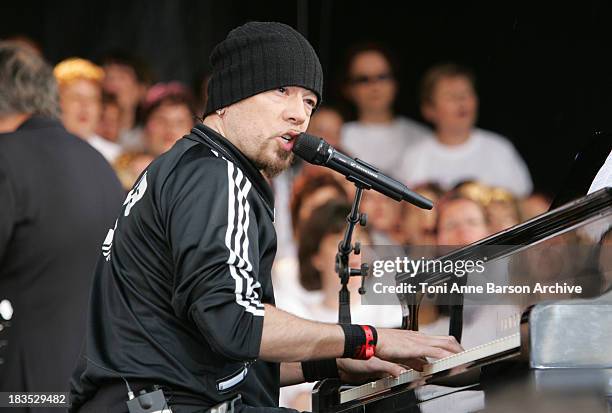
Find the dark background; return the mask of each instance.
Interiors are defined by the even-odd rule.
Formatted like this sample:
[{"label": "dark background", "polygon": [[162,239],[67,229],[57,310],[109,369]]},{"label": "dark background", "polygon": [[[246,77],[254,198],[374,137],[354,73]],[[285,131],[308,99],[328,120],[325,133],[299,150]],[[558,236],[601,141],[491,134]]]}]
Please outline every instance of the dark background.
[{"label": "dark background", "polygon": [[612,123],[612,2],[595,0],[578,2],[541,4],[513,2],[462,1],[408,2],[351,0],[218,1],[198,0],[70,1],[64,0],[44,1],[3,1],[0,7],[0,37],[23,34],[39,42],[47,59],[53,64],[72,55],[97,60],[108,50],[120,48],[145,58],[151,65],[158,80],[178,79],[191,84],[208,69],[208,56],[214,44],[223,39],[230,29],[249,20],[276,20],[292,25],[308,37],[319,54],[326,74],[325,102],[336,103],[338,98],[334,80],[347,47],[355,42],[369,40],[384,42],[395,50],[399,57],[401,91],[398,102],[399,113],[421,120],[416,96],[418,80],[427,67],[437,62],[454,61],[470,66],[476,73],[481,104],[479,126],[501,133],[511,139],[526,160],[538,189],[554,194],[560,187],[576,152],[587,143],[595,131],[611,131]]}]

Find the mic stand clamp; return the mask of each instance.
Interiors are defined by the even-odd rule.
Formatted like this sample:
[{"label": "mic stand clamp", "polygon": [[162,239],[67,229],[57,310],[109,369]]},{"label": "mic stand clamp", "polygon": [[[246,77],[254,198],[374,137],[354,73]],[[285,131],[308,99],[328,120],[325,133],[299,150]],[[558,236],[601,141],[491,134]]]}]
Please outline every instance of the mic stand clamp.
[{"label": "mic stand clamp", "polygon": [[355,183],[356,191],[350,214],[347,217],[347,227],[343,238],[338,245],[338,252],[336,255],[336,262],[335,269],[341,281],[341,288],[339,292],[339,324],[351,324],[350,303],[350,293],[347,286],[351,276],[362,276],[362,283],[358,293],[365,294],[364,282],[369,269],[367,263],[362,264],[360,269],[350,268],[349,263],[349,257],[352,252],[358,255],[361,253],[361,246],[359,242],[352,244],[352,235],[357,224],[365,228],[367,222],[367,215],[359,212],[359,208],[364,189],[369,189],[367,185],[361,183],[356,180],[348,179]]}]

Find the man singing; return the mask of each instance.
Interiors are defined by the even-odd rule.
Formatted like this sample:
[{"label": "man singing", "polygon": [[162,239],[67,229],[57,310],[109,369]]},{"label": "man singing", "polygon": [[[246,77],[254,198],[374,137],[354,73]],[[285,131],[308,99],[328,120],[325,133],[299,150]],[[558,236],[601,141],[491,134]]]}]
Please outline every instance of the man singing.
[{"label": "man singing", "polygon": [[128,195],[114,229],[108,233],[95,277],[90,305],[89,326],[83,356],[72,383],[73,410],[81,412],[126,412],[126,387],[119,375],[126,379],[134,391],[160,385],[173,412],[205,411],[220,403],[242,397],[234,406],[238,412],[281,412],[290,410],[278,408],[278,387],[338,375],[344,380],[401,373],[404,365],[421,368],[425,357],[443,358],[462,350],[452,337],[430,337],[410,331],[375,329],[369,326],[325,324],[303,320],[275,308],[270,272],[276,249],[273,194],[264,176],[272,177],[290,166],[295,137],[306,130],[311,115],[321,101],[323,75],[319,61],[311,45],[297,32],[284,24],[255,22],[234,29],[211,53],[212,73],[204,122],[151,164]]}]

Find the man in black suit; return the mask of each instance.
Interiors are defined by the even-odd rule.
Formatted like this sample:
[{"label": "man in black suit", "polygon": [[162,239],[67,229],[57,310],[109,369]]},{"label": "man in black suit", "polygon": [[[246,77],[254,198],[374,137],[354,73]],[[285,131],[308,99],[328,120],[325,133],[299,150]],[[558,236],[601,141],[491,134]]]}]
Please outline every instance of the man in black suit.
[{"label": "man in black suit", "polygon": [[82,342],[90,281],[106,233],[113,225],[124,196],[120,185],[111,168],[101,155],[86,142],[68,133],[57,119],[58,111],[57,89],[51,69],[42,59],[13,43],[0,41],[0,391],[67,391],[70,375],[76,363]]}]

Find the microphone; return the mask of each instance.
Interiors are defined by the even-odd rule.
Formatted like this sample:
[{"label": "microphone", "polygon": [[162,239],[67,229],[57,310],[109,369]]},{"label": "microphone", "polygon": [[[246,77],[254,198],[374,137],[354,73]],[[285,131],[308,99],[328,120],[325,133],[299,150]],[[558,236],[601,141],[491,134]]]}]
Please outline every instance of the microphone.
[{"label": "microphone", "polygon": [[432,201],[411,190],[400,182],[383,174],[375,167],[361,160],[352,158],[338,151],[323,139],[306,133],[301,133],[297,138],[292,150],[295,154],[306,162],[327,167],[342,174],[350,181],[362,185],[366,189],[372,189],[385,195],[397,201],[406,201],[424,209],[432,209],[433,205]]}]

